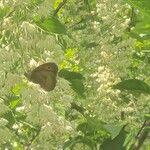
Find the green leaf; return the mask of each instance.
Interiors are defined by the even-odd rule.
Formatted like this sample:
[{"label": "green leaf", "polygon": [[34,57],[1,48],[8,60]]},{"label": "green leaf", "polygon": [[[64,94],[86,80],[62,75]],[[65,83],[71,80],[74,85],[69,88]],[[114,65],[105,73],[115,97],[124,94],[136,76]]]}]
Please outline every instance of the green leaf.
[{"label": "green leaf", "polygon": [[150,35],[150,16],[148,15],[139,14],[137,17],[139,18],[137,18],[138,20],[137,24],[135,26],[133,31],[131,31],[139,34],[143,33],[142,34]]},{"label": "green leaf", "polygon": [[15,122],[15,118],[12,112],[10,111],[6,112],[8,113],[3,114],[3,116],[2,117],[6,119],[7,121],[8,119],[8,124],[7,125],[8,127],[12,127]]},{"label": "green leaf", "polygon": [[87,118],[89,117],[85,118],[88,120],[78,125],[77,130],[78,131],[83,132],[81,133],[85,135],[83,136],[89,137],[95,141],[96,142],[100,143],[110,136],[108,132],[106,130],[104,126],[106,123],[103,122],[96,117],[94,117],[90,118],[92,117]]},{"label": "green leaf", "polygon": [[142,13],[145,13],[150,14],[150,1],[148,0],[124,0],[134,7],[142,11]]},{"label": "green leaf", "polygon": [[26,86],[26,83],[19,83],[21,84],[16,84],[12,89],[12,93],[17,96],[18,95],[20,95],[21,91],[25,89],[23,88],[26,88],[27,84]]},{"label": "green leaf", "polygon": [[72,79],[71,81],[70,79],[71,86],[74,91],[80,95],[83,96],[85,89],[83,84],[81,80],[77,79]]},{"label": "green leaf", "polygon": [[69,140],[64,143],[63,148],[65,150],[66,148],[75,149],[75,146],[80,143],[82,143],[92,149],[94,149],[95,145],[94,141],[93,140],[86,137],[80,136],[81,135],[77,136]]},{"label": "green leaf", "polygon": [[10,107],[12,109],[14,109],[19,106],[21,106],[22,103],[20,99],[19,98],[17,99],[11,100],[9,108]]},{"label": "green leaf", "polygon": [[82,78],[83,79],[84,79],[83,75],[77,72],[69,71],[65,69],[61,69],[63,70],[60,70],[58,74],[59,76],[60,77],[61,77],[69,81],[71,84],[70,84],[73,90],[81,96],[83,96],[85,90],[83,82]]},{"label": "green leaf", "polygon": [[7,15],[9,13],[10,9],[11,8],[7,6],[2,8],[1,6],[0,9],[0,19]]},{"label": "green leaf", "polygon": [[66,79],[66,80],[79,79],[84,79],[83,75],[81,73],[77,72],[69,71],[66,69],[61,69],[58,74],[58,76]]},{"label": "green leaf", "polygon": [[124,0],[126,1],[135,8],[139,10],[139,12],[137,16],[136,14],[137,22],[134,23],[136,24],[134,28],[131,32],[135,33],[134,34],[133,37],[136,34],[143,34],[150,35],[150,11],[149,7],[150,9],[149,5],[150,7],[150,1],[148,0]]},{"label": "green leaf", "polygon": [[100,130],[104,130],[104,124],[101,122],[98,121],[94,122],[96,121],[92,122],[94,120],[90,120],[92,121],[84,122],[78,125],[77,130],[79,131],[83,131],[81,132],[85,134],[83,135],[94,136],[96,133],[97,132]]},{"label": "green leaf", "polygon": [[140,36],[140,33],[142,32],[137,33],[139,32],[135,30],[134,31],[127,33],[130,35],[128,36],[134,37],[132,38],[139,40],[137,41],[143,42],[143,47],[145,44],[145,47],[149,44],[148,41],[149,43],[150,35],[146,34],[144,36]]},{"label": "green leaf", "polygon": [[150,94],[150,86],[144,82],[140,80],[136,79],[127,79],[129,80],[125,80],[113,86],[114,89],[124,90],[137,91],[137,92]]},{"label": "green leaf", "polygon": [[147,121],[149,120],[150,122],[150,114],[145,114],[144,117]]},{"label": "green leaf", "polygon": [[125,125],[125,123],[123,122],[118,123],[114,122],[116,123],[110,123],[106,125],[105,124],[105,129],[111,134],[111,138],[112,140],[119,135],[120,132]]},{"label": "green leaf", "polygon": [[62,24],[57,18],[53,17],[45,18],[41,18],[38,16],[37,16],[33,18],[33,20],[37,25],[38,26],[44,30],[51,33],[62,34],[66,34],[67,31],[65,25]]},{"label": "green leaf", "polygon": [[126,146],[125,148],[124,144],[127,134],[127,132],[123,129],[125,128],[122,128],[119,134],[117,135],[119,136],[117,136],[113,139],[110,138],[104,141],[100,148],[102,150],[126,150]]}]

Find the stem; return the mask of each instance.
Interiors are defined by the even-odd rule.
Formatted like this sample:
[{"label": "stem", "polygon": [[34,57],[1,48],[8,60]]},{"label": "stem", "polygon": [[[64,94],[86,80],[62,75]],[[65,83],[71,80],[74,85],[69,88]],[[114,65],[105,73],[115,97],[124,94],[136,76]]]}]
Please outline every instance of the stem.
[{"label": "stem", "polygon": [[137,134],[136,138],[135,136],[136,140],[136,141],[132,149],[133,150],[139,150],[148,136],[149,133],[147,129],[146,131],[146,127],[150,126],[150,122],[148,122],[145,120],[142,126]]},{"label": "stem", "polygon": [[127,29],[128,32],[130,32],[134,22],[134,17],[135,13],[134,10],[135,12],[134,7],[132,7],[130,14],[130,21],[129,25]]},{"label": "stem", "polygon": [[81,106],[77,105],[76,103],[72,102],[71,104],[71,108],[74,109],[80,113],[85,117],[85,113],[84,115],[85,112],[85,109]]},{"label": "stem", "polygon": [[56,16],[60,9],[66,4],[67,0],[63,0],[58,6],[55,10],[53,15]]}]

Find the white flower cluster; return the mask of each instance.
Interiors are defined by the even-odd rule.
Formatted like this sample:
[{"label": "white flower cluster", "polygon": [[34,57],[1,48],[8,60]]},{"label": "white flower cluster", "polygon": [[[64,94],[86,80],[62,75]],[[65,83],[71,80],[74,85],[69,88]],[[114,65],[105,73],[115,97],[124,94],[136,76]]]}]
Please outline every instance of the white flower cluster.
[{"label": "white flower cluster", "polygon": [[23,50],[24,48],[24,55],[26,54],[29,58],[27,59],[33,59],[31,58],[37,59],[41,59],[46,62],[55,62],[60,63],[63,61],[64,57],[63,58],[64,53],[61,48],[56,42],[56,38],[53,36],[47,35],[43,35],[45,34],[40,33],[35,25],[31,24],[28,22],[23,22],[21,26],[21,35],[19,39],[19,41],[22,47]]},{"label": "white flower cluster", "polygon": [[[19,15],[14,10],[13,17],[7,17],[1,22],[2,40],[2,44],[0,50],[0,89],[0,98],[2,98],[2,103],[0,100],[0,114],[1,116],[7,112],[11,111],[9,107],[5,105],[5,100],[8,101],[11,96],[15,96],[19,97],[19,100],[22,105],[14,109],[19,113],[23,113],[27,115],[25,122],[31,125],[35,126],[37,125],[41,127],[41,131],[39,135],[40,146],[44,147],[45,145],[42,139],[46,137],[45,142],[51,137],[52,142],[47,142],[46,149],[54,146],[54,140],[56,137],[58,142],[55,146],[56,147],[66,140],[65,134],[70,134],[70,131],[73,131],[72,125],[67,122],[64,117],[65,109],[69,107],[74,98],[74,93],[69,84],[66,80],[57,78],[57,84],[54,91],[49,93],[42,90],[41,87],[35,84],[30,84],[24,76],[24,72],[31,68],[35,68],[39,63],[54,62],[59,65],[63,61],[64,57],[64,52],[61,47],[57,42],[55,36],[50,35],[39,32],[37,26],[29,22],[28,20],[19,22],[19,20],[15,21],[15,19],[19,19]],[[11,137],[11,132],[6,128],[0,127],[0,144],[10,139]],[[48,15],[49,9],[49,1],[45,1],[42,10],[40,7],[39,11],[42,11],[43,15]],[[30,1],[21,1],[16,7],[17,12],[22,13],[21,6],[24,8],[26,3]],[[23,134],[21,129],[24,123],[20,123],[20,125],[12,126],[21,134]],[[19,4],[21,8],[17,8]],[[13,144],[16,146],[16,143]]]},{"label": "white flower cluster", "polygon": [[[130,59],[132,58],[132,54],[133,50],[134,40],[130,38],[125,38],[125,32],[128,27],[130,22],[130,18],[128,16],[130,9],[129,5],[124,4],[120,1],[116,0],[111,1],[109,0],[101,0],[96,6],[96,10],[92,10],[91,14],[97,19],[94,21],[90,20],[86,22],[87,28],[74,33],[77,41],[81,50],[79,54],[80,60],[79,64],[83,64],[83,73],[85,74],[87,91],[87,98],[86,102],[96,114],[98,114],[103,119],[108,119],[116,117],[120,118],[121,109],[127,105],[121,106],[123,107],[118,108],[118,103],[121,99],[119,96],[121,91],[112,89],[113,85],[121,81],[120,77],[127,77],[128,68],[130,65]],[[88,44],[94,43],[92,47],[83,47],[83,43]]]}]

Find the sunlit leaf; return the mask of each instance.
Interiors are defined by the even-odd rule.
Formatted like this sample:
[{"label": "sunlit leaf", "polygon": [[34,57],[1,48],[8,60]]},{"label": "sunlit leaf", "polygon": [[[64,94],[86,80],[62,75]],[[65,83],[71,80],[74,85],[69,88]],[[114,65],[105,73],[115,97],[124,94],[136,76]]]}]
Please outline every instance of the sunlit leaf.
[{"label": "sunlit leaf", "polygon": [[150,6],[150,1],[148,0],[124,0],[127,2],[131,5],[142,11],[144,13],[150,14],[150,8],[149,10]]},{"label": "sunlit leaf", "polygon": [[7,15],[7,14],[10,10],[10,7],[2,7],[4,8],[0,7],[0,19]]},{"label": "sunlit leaf", "polygon": [[16,99],[10,102],[10,108],[12,109],[16,108],[16,107],[21,105],[22,103],[20,99]]},{"label": "sunlit leaf", "polygon": [[54,17],[45,18],[41,18],[37,16],[33,18],[34,22],[41,28],[46,31],[51,33],[62,34],[66,34],[67,31],[65,25],[62,24],[58,19]]},{"label": "sunlit leaf", "polygon": [[105,124],[105,128],[111,135],[112,140],[119,135],[120,132],[125,125],[125,123],[123,122],[119,122],[121,123],[117,122],[119,123],[114,122],[116,123],[110,123],[106,125]]},{"label": "sunlit leaf", "polygon": [[12,91],[14,94],[15,95],[19,95],[23,89],[27,86],[26,83],[20,83],[22,84],[18,84],[13,87]]}]

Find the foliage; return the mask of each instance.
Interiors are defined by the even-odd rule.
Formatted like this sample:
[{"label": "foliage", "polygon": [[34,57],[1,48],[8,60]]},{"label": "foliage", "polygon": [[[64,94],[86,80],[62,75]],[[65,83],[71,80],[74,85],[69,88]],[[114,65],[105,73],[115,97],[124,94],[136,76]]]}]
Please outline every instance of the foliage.
[{"label": "foliage", "polygon": [[[148,150],[150,146],[149,139],[150,114],[149,110],[150,106],[150,42],[149,38],[150,29],[149,0],[142,1],[130,0],[103,0],[99,1],[93,0],[61,0],[24,0],[26,1],[14,0],[10,1],[4,0],[0,2],[0,22],[1,26],[0,31],[0,97],[0,149],[17,149],[21,150],[26,149],[45,150],[50,149],[91,150],[108,150],[112,149],[119,150],[137,150],[141,148],[143,150]],[[59,67],[59,72],[57,78],[57,84],[54,90],[50,92],[46,92],[39,86],[27,80],[23,73],[33,69],[38,65],[47,62],[55,62]]]},{"label": "foliage", "polygon": [[125,90],[138,91],[143,93],[147,93],[150,94],[150,86],[143,82],[143,81],[135,79],[128,79],[130,80],[126,80],[119,83],[115,85],[114,84],[114,88],[120,89],[121,90]]}]

